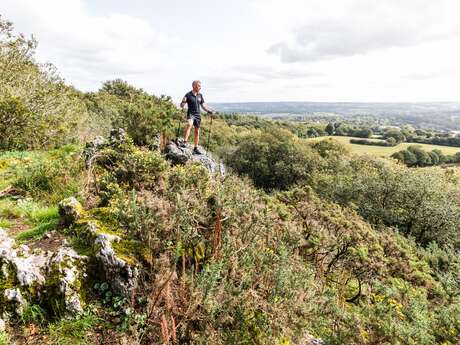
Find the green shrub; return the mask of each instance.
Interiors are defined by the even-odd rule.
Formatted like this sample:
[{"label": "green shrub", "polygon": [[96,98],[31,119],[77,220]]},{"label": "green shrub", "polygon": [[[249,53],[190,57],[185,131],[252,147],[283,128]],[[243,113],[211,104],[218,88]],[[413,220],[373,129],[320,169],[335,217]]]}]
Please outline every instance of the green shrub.
[{"label": "green shrub", "polygon": [[226,159],[226,163],[241,175],[247,175],[253,180],[255,185],[266,190],[285,190],[297,183],[308,183],[313,172],[321,160],[321,157],[307,145],[295,139],[291,133],[285,130],[274,130],[269,132],[260,134],[254,137],[252,134],[240,143],[234,151],[227,155]]},{"label": "green shrub", "polygon": [[116,111],[110,110],[109,113],[114,127],[119,127],[125,129],[127,133],[133,140],[136,145],[154,147],[158,145],[158,135],[161,133],[171,136],[173,135],[173,121],[177,111],[176,107],[171,98],[163,95],[159,97],[149,94],[142,89],[138,89],[119,79],[108,81],[103,84],[99,93],[99,97],[92,97],[96,102],[103,106],[103,101],[113,97],[111,102],[115,107]]},{"label": "green shrub", "polygon": [[5,332],[0,332],[0,345],[11,345],[10,339],[9,335]]},{"label": "green shrub", "polygon": [[42,325],[45,323],[46,319],[46,312],[40,305],[36,304],[28,304],[24,309],[23,313],[21,315],[21,321],[25,324],[33,323],[37,325]]},{"label": "green shrub", "polygon": [[82,189],[84,181],[83,168],[83,162],[78,153],[73,149],[66,147],[60,150],[50,151],[48,155],[39,159],[29,161],[16,168],[14,172],[13,187],[23,191],[27,195],[37,199],[43,199],[50,203],[56,203],[67,197],[75,195]]},{"label": "green shrub", "polygon": [[24,35],[15,34],[12,23],[0,18],[0,44],[2,48],[0,54],[0,110],[0,149],[27,149],[52,148],[64,143],[74,142],[78,140],[85,125],[87,114],[85,107],[74,88],[66,85],[58,75],[54,66],[49,63],[45,64],[37,64],[34,58],[37,42],[34,38],[26,39]]}]

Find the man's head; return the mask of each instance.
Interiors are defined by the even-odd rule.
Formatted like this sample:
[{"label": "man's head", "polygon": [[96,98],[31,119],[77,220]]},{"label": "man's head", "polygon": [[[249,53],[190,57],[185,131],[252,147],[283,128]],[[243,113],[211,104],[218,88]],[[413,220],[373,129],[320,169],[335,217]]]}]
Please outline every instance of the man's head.
[{"label": "man's head", "polygon": [[198,80],[194,80],[192,83],[192,90],[195,92],[199,92],[201,88],[201,82]]}]

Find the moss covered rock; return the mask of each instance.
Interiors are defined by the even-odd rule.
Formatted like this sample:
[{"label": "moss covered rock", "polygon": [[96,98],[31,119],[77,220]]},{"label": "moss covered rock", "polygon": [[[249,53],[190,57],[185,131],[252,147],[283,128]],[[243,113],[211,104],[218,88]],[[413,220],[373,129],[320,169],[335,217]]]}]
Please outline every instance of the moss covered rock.
[{"label": "moss covered rock", "polygon": [[59,203],[59,212],[64,222],[64,224],[69,225],[82,218],[84,214],[84,210],[82,206],[75,197],[70,197],[63,200]]}]

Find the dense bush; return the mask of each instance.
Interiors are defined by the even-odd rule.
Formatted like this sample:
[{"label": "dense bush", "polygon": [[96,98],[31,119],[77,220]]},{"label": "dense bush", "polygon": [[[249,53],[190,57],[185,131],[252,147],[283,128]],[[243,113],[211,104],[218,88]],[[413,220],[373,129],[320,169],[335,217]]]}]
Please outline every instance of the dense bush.
[{"label": "dense bush", "polygon": [[384,141],[380,140],[376,140],[356,139],[350,139],[350,143],[354,144],[367,145],[378,146],[391,147],[396,146],[397,142],[396,141],[393,137],[389,137],[388,139]]},{"label": "dense bush", "polygon": [[84,165],[81,160],[79,148],[69,145],[43,153],[39,153],[24,156],[20,153],[8,156],[0,157],[0,162],[4,162],[6,166],[5,169],[0,169],[0,177],[5,177],[16,191],[16,192],[43,202],[54,204],[62,199],[79,193],[83,188],[85,182]]},{"label": "dense bush", "polygon": [[422,137],[416,136],[412,138],[411,138],[410,142],[426,144],[440,145],[447,146],[460,147],[460,135],[456,134],[458,135],[453,136],[455,135],[442,136],[438,135],[433,137]]},{"label": "dense bush", "polygon": [[173,136],[174,119],[178,117],[177,110],[170,97],[163,96],[159,97],[150,95],[141,89],[137,89],[122,80],[118,80],[109,81],[104,83],[99,93],[103,94],[106,93],[114,98],[113,103],[118,105],[117,111],[112,118],[112,125],[125,129],[137,145],[146,146],[153,146],[158,145],[158,135],[161,133],[168,136]]},{"label": "dense bush", "polygon": [[[155,174],[154,184],[138,184],[135,175],[112,179],[120,192],[111,194],[107,201],[123,230],[135,239],[146,266],[142,296],[150,296],[146,306],[147,321],[138,330],[146,343],[176,340],[180,343],[246,344],[299,342],[308,330],[329,344],[398,342],[412,344],[430,344],[443,341],[455,343],[459,336],[455,327],[458,302],[451,304],[448,297],[458,292],[458,286],[450,282],[458,276],[455,254],[432,243],[425,249],[419,249],[416,243],[386,227],[376,231],[349,207],[342,207],[320,198],[311,188],[300,186],[271,196],[255,189],[246,182],[230,174],[222,183],[211,178],[201,165],[166,167]],[[356,169],[368,168],[368,179],[355,182],[381,196],[384,191],[369,183],[382,181],[378,174],[383,168],[365,160],[357,164]],[[320,159],[338,159],[343,148],[333,142],[326,142],[312,148]],[[106,180],[106,173],[118,177],[116,171],[102,159],[98,176]],[[370,204],[368,209],[356,209],[369,217],[379,218],[377,204],[373,210]],[[397,172],[385,170],[386,181],[398,181]],[[116,161],[125,161],[124,155],[131,155],[130,150],[122,149]],[[357,198],[356,205],[364,206]],[[139,327],[135,322],[130,327]]]},{"label": "dense bush", "polygon": [[410,145],[407,149],[399,151],[393,154],[392,157],[410,167],[417,166],[419,167],[439,165],[447,163],[460,163],[460,152],[454,155],[444,155],[441,151],[436,149],[431,151],[426,151],[419,145]]},{"label": "dense bush", "polygon": [[297,183],[306,183],[309,179],[311,174],[320,160],[320,157],[317,152],[307,145],[303,144],[291,134],[284,130],[275,130],[258,134],[253,133],[240,143],[237,148],[226,157],[226,163],[239,173],[250,177],[254,182],[256,186],[269,190],[284,190]]},{"label": "dense bush", "polygon": [[449,172],[439,169],[426,170],[422,169],[412,170],[381,159],[368,157],[361,157],[352,160],[335,174],[323,173],[315,175],[315,189],[322,195],[341,204],[356,208],[359,213],[371,223],[395,227],[407,235],[414,236],[418,242],[425,245],[434,240],[444,244],[453,244],[458,245],[457,229],[459,228],[460,208],[457,196],[458,188],[456,180],[451,178]]}]

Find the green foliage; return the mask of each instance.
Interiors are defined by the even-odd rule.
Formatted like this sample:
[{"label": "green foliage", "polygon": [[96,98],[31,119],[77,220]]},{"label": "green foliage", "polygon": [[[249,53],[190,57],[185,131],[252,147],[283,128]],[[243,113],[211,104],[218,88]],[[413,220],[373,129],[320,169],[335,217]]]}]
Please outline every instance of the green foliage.
[{"label": "green foliage", "polygon": [[[0,200],[0,217],[5,217],[6,219],[0,218],[1,222],[8,227],[14,224],[16,219],[20,218],[24,219],[26,224],[33,228],[21,232],[16,235],[16,240],[19,242],[23,242],[31,239],[38,240],[51,230],[57,228],[59,221],[59,214],[56,206],[50,207],[39,204],[29,199],[20,199],[16,201],[11,199]],[[4,227],[1,224],[0,227]]]},{"label": "green foliage", "polygon": [[26,160],[24,164],[13,168],[12,173],[13,177],[12,181],[12,185],[16,188],[23,191],[27,195],[37,199],[43,199],[51,203],[56,203],[64,198],[77,194],[81,190],[83,183],[83,163],[76,148],[72,147],[64,147],[58,150],[48,152],[48,154],[36,159]]},{"label": "green foliage", "polygon": [[0,133],[3,133],[0,137],[0,149],[22,149],[26,147],[26,142],[25,144],[23,135],[29,119],[32,115],[19,98],[7,94],[0,97]]},{"label": "green foliage", "polygon": [[98,319],[93,313],[89,312],[77,316],[73,319],[63,319],[56,323],[50,324],[48,327],[50,340],[55,344],[60,345],[83,345],[90,344],[91,340],[88,333],[95,325]]},{"label": "green foliage", "polygon": [[8,198],[4,198],[6,199],[0,199],[0,217],[9,218],[16,218],[20,217],[23,213],[23,212],[16,202]]},{"label": "green foliage", "polygon": [[56,229],[59,222],[59,218],[57,217],[54,219],[49,221],[43,222],[40,223],[33,228],[29,230],[24,231],[18,234],[15,238],[18,243],[24,242],[30,240],[38,240],[40,239],[46,234],[50,231]]},{"label": "green foliage", "polygon": [[3,332],[0,332],[0,345],[9,345],[11,344],[10,340],[10,336],[5,332],[1,331]]},{"label": "green foliage", "polygon": [[284,190],[297,183],[305,183],[309,181],[310,176],[315,169],[320,159],[319,155],[307,145],[303,145],[288,132],[284,130],[278,130],[249,136],[243,140],[236,149],[226,157],[226,163],[240,174],[249,176],[254,182],[256,186],[269,190]]},{"label": "green foliage", "polygon": [[430,152],[426,151],[419,145],[410,145],[407,149],[399,151],[393,154],[392,157],[410,167],[416,166],[421,167],[439,165],[446,163],[460,163],[460,154],[450,155],[445,155],[439,150],[435,149]]},{"label": "green foliage", "polygon": [[[98,94],[91,97],[92,107],[99,114],[105,110],[109,110],[105,117],[111,120],[113,126],[123,128],[133,140],[135,144],[142,146],[156,147],[160,144],[158,138],[160,133],[169,136],[173,136],[173,120],[177,112],[177,110],[170,97],[164,96],[157,97],[146,93],[143,89],[138,89],[119,79],[105,82],[101,88]],[[107,100],[108,105],[112,105],[111,109],[103,103]]]},{"label": "green foliage", "polygon": [[99,152],[96,164],[104,170],[104,175],[100,180],[101,190],[110,193],[110,189],[115,186],[113,183],[131,188],[135,187],[140,188],[153,188],[162,178],[162,174],[168,165],[160,153],[156,151],[142,150],[135,147],[130,141],[122,144],[117,148],[109,147]]},{"label": "green foliage", "polygon": [[457,244],[455,233],[459,225],[458,221],[460,213],[459,205],[455,195],[457,189],[455,184],[450,182],[448,175],[442,170],[408,169],[383,160],[367,157],[362,157],[351,161],[335,174],[323,173],[315,176],[315,189],[321,194],[341,204],[355,208],[364,218],[376,225],[394,226],[407,235],[413,235],[420,244],[428,244],[432,239],[444,244],[451,243]]},{"label": "green foliage", "polygon": [[389,128],[384,132],[383,137],[385,139],[393,138],[398,143],[405,141],[406,138],[405,137],[403,133],[398,129],[393,128]]},{"label": "green foliage", "polygon": [[0,218],[0,228],[9,228],[11,227],[13,223],[12,221],[8,219]]},{"label": "green foliage", "polygon": [[33,39],[27,39],[22,35],[13,35],[13,24],[0,18],[0,149],[50,148],[65,143],[76,141],[82,133],[79,129],[83,127],[86,117],[86,110],[77,93],[72,87],[67,86],[57,74],[55,68],[50,64],[37,64],[33,58],[37,42]]},{"label": "green foliage", "polygon": [[44,325],[44,324],[46,320],[46,312],[40,305],[36,304],[28,304],[24,309],[24,310],[21,316],[21,321],[25,324],[33,323],[37,325]]}]

